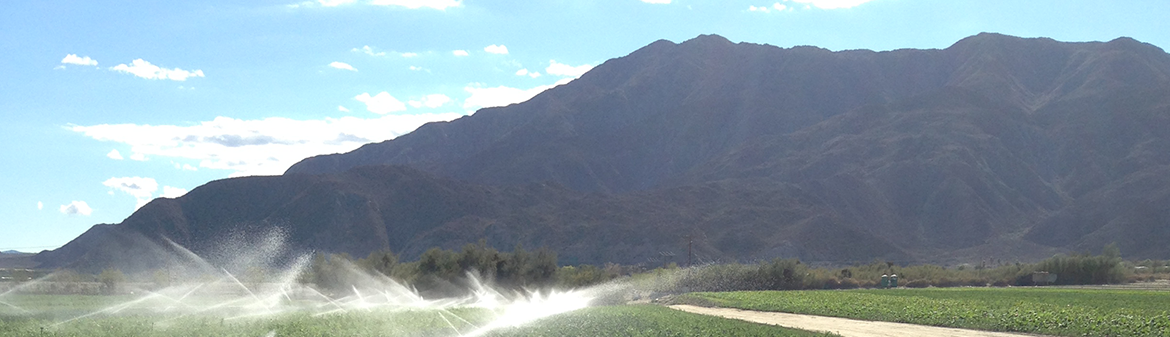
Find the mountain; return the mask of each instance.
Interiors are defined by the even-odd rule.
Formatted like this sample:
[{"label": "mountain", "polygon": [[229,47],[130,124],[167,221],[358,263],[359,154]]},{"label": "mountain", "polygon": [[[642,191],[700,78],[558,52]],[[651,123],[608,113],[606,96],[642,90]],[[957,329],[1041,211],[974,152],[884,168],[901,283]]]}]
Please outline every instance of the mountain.
[{"label": "mountain", "polygon": [[709,34],[679,44],[659,40],[624,57],[609,60],[576,80],[541,93],[527,102],[482,110],[451,122],[430,123],[409,134],[347,153],[306,158],[281,176],[240,178],[211,182],[178,199],[157,199],[118,225],[97,227],[63,248],[37,256],[48,266],[107,259],[94,255],[106,236],[142,235],[151,243],[166,237],[184,246],[198,247],[228,232],[283,227],[296,247],[361,254],[386,247],[410,257],[433,245],[452,248],[483,238],[497,247],[550,245],[566,263],[654,263],[679,254],[685,237],[694,238],[697,255],[706,260],[748,260],[782,257],[837,264],[882,258],[899,262],[968,262],[982,259],[1035,260],[1061,251],[1090,251],[1116,241],[1128,258],[1170,258],[1169,198],[1170,142],[1170,56],[1157,47],[1124,37],[1107,42],[1070,43],[984,33],[966,38],[943,50],[831,51],[814,47],[787,48],[734,42]]}]

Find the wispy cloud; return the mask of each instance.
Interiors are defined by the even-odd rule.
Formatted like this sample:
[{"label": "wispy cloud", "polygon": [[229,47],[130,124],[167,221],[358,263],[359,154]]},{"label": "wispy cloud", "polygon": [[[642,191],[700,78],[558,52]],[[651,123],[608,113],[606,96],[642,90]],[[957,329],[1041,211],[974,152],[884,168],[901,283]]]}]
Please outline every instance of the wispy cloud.
[{"label": "wispy cloud", "polygon": [[280,174],[297,161],[314,155],[347,152],[367,143],[388,140],[409,132],[426,122],[451,120],[460,117],[464,113],[435,113],[436,114],[389,115],[373,118],[359,118],[350,116],[317,120],[296,120],[285,118],[270,118],[255,120],[245,120],[223,117],[193,125],[104,124],[87,126],[70,125],[69,129],[99,141],[109,141],[128,145],[133,153],[177,160],[197,160],[199,168],[231,171],[230,176],[264,175]]},{"label": "wispy cloud", "polygon": [[85,201],[72,201],[70,204],[62,205],[58,208],[60,212],[67,215],[81,215],[88,216],[92,214],[93,210]]},{"label": "wispy cloud", "polygon": [[673,1],[671,0],[640,0],[645,3],[656,4],[669,4]]},{"label": "wispy cloud", "polygon": [[154,192],[158,190],[158,185],[154,178],[149,178],[139,177],[112,177],[103,182],[102,184],[114,190],[121,191],[134,197],[137,200],[136,209],[150,201]]},{"label": "wispy cloud", "polygon": [[778,12],[783,11],[792,11],[793,8],[783,4],[777,2],[770,6],[749,6],[749,11],[756,12],[771,13],[769,12],[776,11]]},{"label": "wispy cloud", "polygon": [[350,110],[344,106],[340,106],[339,104],[338,109],[338,111],[343,112],[351,112],[351,110]]},{"label": "wispy cloud", "polygon": [[193,166],[189,164],[181,164],[173,161],[171,162],[175,169],[186,171],[198,171],[198,168]]},{"label": "wispy cloud", "polygon": [[579,77],[586,72],[592,69],[593,66],[587,64],[574,67],[566,64],[559,63],[554,60],[550,60],[550,65],[545,69],[547,74],[559,76],[574,77],[574,78]]},{"label": "wispy cloud", "polygon": [[187,190],[182,188],[167,186],[162,186],[162,193],[156,196],[156,194],[159,190],[159,185],[155,179],[147,177],[139,177],[112,177],[103,182],[103,185],[115,190],[128,194],[134,197],[136,201],[136,210],[157,197],[176,198],[185,194]]},{"label": "wispy cloud", "polygon": [[405,105],[387,92],[384,91],[372,96],[368,93],[364,93],[354,97],[357,100],[365,104],[366,104],[368,111],[378,114],[384,114],[406,110]]},{"label": "wispy cloud", "polygon": [[[810,6],[822,9],[846,9],[856,7],[874,0],[784,0],[785,3],[794,3],[804,5],[806,7]],[[771,9],[776,10],[791,10],[793,6],[788,6],[776,1],[772,6]],[[757,6],[750,6],[749,10],[768,12],[769,7],[765,6],[755,7]]]},{"label": "wispy cloud", "polygon": [[483,49],[486,52],[493,54],[507,54],[509,53],[507,47],[503,45],[497,45],[493,44],[488,46]]},{"label": "wispy cloud", "polygon": [[37,209],[39,210],[43,210],[44,206],[43,202],[38,201],[37,204]]},{"label": "wispy cloud", "polygon": [[318,4],[324,7],[334,7],[342,5],[350,4],[355,2],[355,0],[318,0]]},{"label": "wispy cloud", "polygon": [[120,64],[109,69],[125,73],[132,74],[138,77],[149,79],[167,79],[177,81],[184,81],[191,77],[205,77],[202,70],[197,70],[189,71],[178,68],[170,69],[160,67],[142,59],[137,59],[128,64]]},{"label": "wispy cloud", "polygon": [[415,108],[427,107],[430,108],[437,108],[442,106],[453,101],[448,96],[441,94],[431,94],[424,97],[418,100],[411,100],[407,103],[411,106]]},{"label": "wispy cloud", "polygon": [[117,160],[123,160],[124,158],[120,153],[118,150],[114,149],[105,155],[109,158]]},{"label": "wispy cloud", "polygon": [[372,56],[385,56],[387,52],[379,52],[374,50],[376,49],[368,45],[366,45],[360,48],[355,48],[351,49],[351,52],[358,52],[366,54]]},{"label": "wispy cloud", "polygon": [[69,54],[61,60],[61,64],[68,64],[90,66],[97,66],[98,62],[88,56],[80,57],[75,54]]},{"label": "wispy cloud", "polygon": [[418,53],[410,52],[404,52],[406,53],[401,53],[400,56],[404,58],[411,58],[419,56],[419,54]]},{"label": "wispy cloud", "polygon": [[469,53],[465,50],[455,50],[451,53],[455,56],[469,56]]},{"label": "wispy cloud", "polygon": [[525,69],[521,69],[516,72],[515,71],[515,75],[520,76],[528,76],[532,78],[536,78],[541,76],[541,73],[537,72],[530,72],[529,70]]},{"label": "wispy cloud", "polygon": [[546,85],[525,89],[502,86],[492,87],[468,86],[463,89],[471,95],[464,101],[463,108],[468,111],[472,111],[481,108],[505,106],[526,101],[544,91],[559,85],[567,83],[573,78],[565,78],[552,85]]},{"label": "wispy cloud", "polygon": [[369,4],[381,6],[397,6],[411,9],[428,8],[440,10],[446,10],[447,8],[458,7],[462,7],[462,0],[373,0]]},{"label": "wispy cloud", "polygon": [[330,63],[329,66],[338,69],[340,69],[352,71],[357,71],[357,69],[346,63],[340,62],[335,61]]}]

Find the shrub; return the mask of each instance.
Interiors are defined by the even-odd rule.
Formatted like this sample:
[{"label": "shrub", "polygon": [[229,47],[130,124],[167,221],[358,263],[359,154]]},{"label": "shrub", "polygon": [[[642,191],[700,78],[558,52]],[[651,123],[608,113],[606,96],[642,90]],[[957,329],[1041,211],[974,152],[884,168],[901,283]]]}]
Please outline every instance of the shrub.
[{"label": "shrub", "polygon": [[98,276],[98,282],[101,283],[102,291],[109,294],[115,293],[119,291],[121,286],[125,281],[126,277],[120,270],[112,268],[106,268]]},{"label": "shrub", "polygon": [[840,289],[855,289],[861,287],[861,284],[857,281],[851,278],[848,278],[840,280],[839,285],[840,285]]},{"label": "shrub", "polygon": [[930,284],[927,280],[917,279],[919,280],[915,280],[908,282],[906,282],[904,286],[908,288],[925,288],[931,285]]}]

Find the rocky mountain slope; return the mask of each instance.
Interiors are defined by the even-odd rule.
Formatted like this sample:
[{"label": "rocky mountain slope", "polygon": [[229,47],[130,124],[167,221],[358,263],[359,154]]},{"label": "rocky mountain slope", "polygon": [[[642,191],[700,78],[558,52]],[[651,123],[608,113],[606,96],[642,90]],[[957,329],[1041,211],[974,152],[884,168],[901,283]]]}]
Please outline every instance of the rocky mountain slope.
[{"label": "rocky mountain slope", "polygon": [[209,183],[176,200],[161,199],[148,204],[121,224],[92,230],[63,248],[37,256],[47,265],[75,263],[96,252],[104,232],[134,233],[153,243],[163,236],[194,248],[227,232],[270,227],[287,228],[295,247],[360,254],[385,247],[412,257],[431,245],[454,247],[483,238],[501,249],[516,244],[553,247],[567,263],[657,263],[679,254],[683,235],[694,236],[698,253],[706,260],[749,260],[784,256],[836,264],[884,258],[901,262],[967,262],[981,259],[1034,260],[1062,251],[1088,251],[1116,241],[1128,257],[1170,258],[1170,174],[1170,56],[1157,47],[1123,37],[1109,42],[1072,43],[980,33],[942,50],[830,51],[813,47],[781,48],[728,41],[720,36],[703,36],[678,44],[661,40],[621,58],[609,60],[573,82],[549,90],[524,103],[483,110],[451,122],[428,124],[409,134],[347,153],[307,158],[282,176],[231,179]]}]

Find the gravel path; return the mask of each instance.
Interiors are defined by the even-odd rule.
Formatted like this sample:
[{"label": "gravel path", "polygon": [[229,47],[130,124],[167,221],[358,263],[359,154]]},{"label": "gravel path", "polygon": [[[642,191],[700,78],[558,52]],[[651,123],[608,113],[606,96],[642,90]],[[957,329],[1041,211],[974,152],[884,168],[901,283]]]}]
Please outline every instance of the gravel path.
[{"label": "gravel path", "polygon": [[813,331],[826,331],[836,333],[846,337],[1005,337],[1038,336],[1026,334],[995,332],[928,326],[899,323],[857,320],[842,318],[784,313],[753,311],[729,308],[711,308],[687,305],[671,305],[670,308],[682,311],[727,318]]}]

